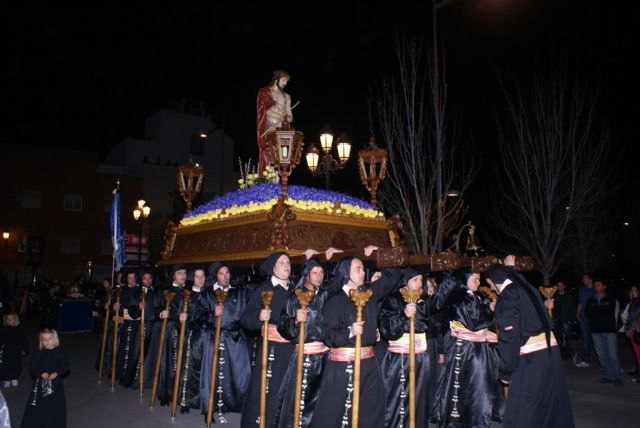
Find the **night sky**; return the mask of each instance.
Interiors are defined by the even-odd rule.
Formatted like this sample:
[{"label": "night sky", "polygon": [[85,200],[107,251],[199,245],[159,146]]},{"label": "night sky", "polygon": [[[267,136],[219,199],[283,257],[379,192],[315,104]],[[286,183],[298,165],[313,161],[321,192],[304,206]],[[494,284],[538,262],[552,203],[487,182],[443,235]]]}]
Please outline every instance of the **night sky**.
[{"label": "night sky", "polygon": [[[369,126],[367,94],[394,65],[393,34],[417,35],[431,45],[431,2],[260,2],[234,1],[182,2],[167,6],[149,3],[144,6],[65,7],[47,2],[38,7],[4,6],[5,59],[2,102],[4,125],[0,127],[0,141],[88,149],[104,155],[110,146],[127,137],[143,137],[144,118],[161,108],[177,106],[181,98],[196,107],[202,101],[212,120],[236,141],[236,157],[255,157],[255,98],[258,88],[268,83],[273,68],[283,68],[293,76],[287,90],[300,105],[295,111],[294,126],[305,133],[307,143],[317,142],[319,130],[327,122],[338,132],[347,132],[357,148],[367,142]],[[438,13],[439,36],[446,63],[450,110],[462,119],[462,138],[483,154],[483,169],[491,168],[496,140],[494,113],[501,108],[503,98],[495,81],[496,68],[525,82],[535,69],[545,69],[555,62],[567,61],[571,68],[600,88],[599,118],[611,129],[613,151],[633,152],[637,138],[636,121],[637,76],[631,64],[637,49],[638,32],[629,2],[546,0],[457,0]],[[620,179],[637,186],[638,174],[627,159],[620,166]]]}]

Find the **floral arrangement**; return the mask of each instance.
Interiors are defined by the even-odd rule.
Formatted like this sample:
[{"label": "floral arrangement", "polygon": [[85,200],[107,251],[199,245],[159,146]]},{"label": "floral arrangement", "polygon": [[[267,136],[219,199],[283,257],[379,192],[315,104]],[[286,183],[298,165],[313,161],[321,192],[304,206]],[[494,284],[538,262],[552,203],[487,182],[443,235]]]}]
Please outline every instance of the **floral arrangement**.
[{"label": "floral arrangement", "polygon": [[241,189],[245,189],[254,185],[266,183],[278,183],[278,175],[274,168],[270,165],[266,167],[261,176],[257,171],[257,166],[251,166],[251,159],[245,164],[243,164],[241,158],[238,158],[240,167],[241,178],[237,181]]},{"label": "floral arrangement", "polygon": [[[209,221],[245,214],[251,214],[270,210],[277,202],[280,191],[280,185],[271,183],[255,184],[215,198],[209,202],[186,213],[181,222],[181,226],[190,226]],[[328,213],[342,215],[351,215],[364,218],[384,220],[384,214],[366,201],[342,193],[301,186],[294,185],[289,186],[287,203],[298,210]]]}]

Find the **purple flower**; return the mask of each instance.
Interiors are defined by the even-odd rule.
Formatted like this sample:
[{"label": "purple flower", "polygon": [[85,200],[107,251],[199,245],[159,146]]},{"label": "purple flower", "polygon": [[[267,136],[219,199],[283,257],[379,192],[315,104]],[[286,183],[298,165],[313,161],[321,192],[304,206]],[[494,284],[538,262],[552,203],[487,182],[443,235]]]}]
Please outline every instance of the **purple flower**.
[{"label": "purple flower", "polygon": [[[204,204],[186,213],[184,218],[186,218],[206,213],[213,210],[229,208],[233,206],[242,206],[249,205],[250,202],[261,203],[276,199],[280,193],[280,184],[261,184],[252,186],[246,189],[242,189],[219,196]],[[328,201],[333,203],[338,202],[342,204],[349,204],[360,207],[364,209],[372,209],[376,210],[376,208],[367,202],[349,195],[342,193],[295,185],[289,185],[288,198],[298,201],[304,201],[323,202]]]}]

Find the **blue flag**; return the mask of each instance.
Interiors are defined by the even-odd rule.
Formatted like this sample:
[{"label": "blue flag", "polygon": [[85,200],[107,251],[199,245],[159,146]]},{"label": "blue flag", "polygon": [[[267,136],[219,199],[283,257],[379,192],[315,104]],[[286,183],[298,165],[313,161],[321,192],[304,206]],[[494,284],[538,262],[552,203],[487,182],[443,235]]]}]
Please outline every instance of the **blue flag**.
[{"label": "blue flag", "polygon": [[124,240],[124,236],[121,229],[120,202],[120,196],[119,189],[117,186],[113,191],[113,199],[110,218],[110,229],[112,242],[114,261],[115,259],[115,270],[118,271],[126,264],[126,256]]}]

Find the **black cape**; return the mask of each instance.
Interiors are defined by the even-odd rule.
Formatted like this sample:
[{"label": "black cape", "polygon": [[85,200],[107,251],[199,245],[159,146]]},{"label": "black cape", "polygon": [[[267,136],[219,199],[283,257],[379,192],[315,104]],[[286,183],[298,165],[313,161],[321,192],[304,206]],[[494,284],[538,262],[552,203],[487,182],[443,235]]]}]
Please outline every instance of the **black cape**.
[{"label": "black cape", "polygon": [[573,427],[574,423],[571,404],[561,363],[560,353],[557,346],[522,355],[520,355],[520,347],[525,344],[530,337],[540,334],[551,326],[551,321],[545,309],[541,296],[535,288],[531,285],[518,273],[513,271],[510,276],[513,283],[504,288],[499,295],[496,310],[496,316],[500,331],[498,349],[500,357],[499,368],[500,379],[510,380],[508,396],[503,426],[523,428],[532,427]]},{"label": "black cape", "polygon": [[[409,426],[409,354],[391,353],[388,349],[381,362],[381,369],[385,390],[385,426],[392,427]],[[381,336],[385,341],[394,341],[409,333],[409,318],[404,314],[405,303],[400,291],[395,291],[383,301],[378,318],[378,322]],[[416,426],[427,428],[429,419],[428,398],[429,348],[427,352],[416,354],[415,362],[416,390],[415,389]],[[428,321],[430,314],[429,302],[425,295],[416,305],[416,313],[414,317],[415,333],[428,333]]]},{"label": "black cape", "polygon": [[[240,320],[247,304],[248,294],[247,289],[240,287],[230,287],[226,298],[221,323],[216,380],[216,388],[214,392],[214,416],[219,423],[227,412],[240,412],[248,389],[251,375],[251,367],[247,350],[247,341]],[[214,314],[215,306],[219,303],[212,287],[208,287],[199,300],[197,309],[198,315],[203,321],[203,329],[204,347],[200,380],[200,403],[202,414],[207,412],[214,344],[216,323],[217,319]]]},{"label": "black cape", "polygon": [[[269,341],[268,348],[268,360],[266,394],[266,416],[265,426],[271,426],[276,411],[278,391],[283,379],[293,352],[293,346],[290,342],[282,343]],[[246,309],[241,319],[242,326],[251,331],[259,331],[263,324],[259,319],[259,313],[263,306],[261,292],[270,290],[274,292],[270,308],[272,313],[268,324],[277,325],[284,308],[290,296],[292,287],[286,289],[279,285],[274,286],[270,278],[256,287],[250,294]],[[243,428],[255,427],[259,416],[259,402],[261,390],[261,369],[262,365],[261,352],[263,342],[262,337],[258,337],[256,341],[257,357],[252,370],[249,391],[243,406],[241,424]]]},{"label": "black cape", "polygon": [[[486,342],[474,342],[462,340],[451,336],[447,344],[446,357],[446,368],[437,388],[432,416],[440,426],[459,427],[465,426],[482,427],[489,427],[492,421],[501,421],[504,403],[501,386],[498,381],[498,356],[495,344]],[[452,320],[460,322],[468,329],[474,332],[494,326],[494,315],[489,306],[490,302],[471,291],[451,275],[446,275],[433,298],[438,309],[445,305],[451,310],[450,315]]]},{"label": "black cape", "polygon": [[[351,420],[351,409],[347,403],[350,394],[347,389],[352,377],[352,363],[328,360],[323,371],[321,388],[313,418],[310,427],[340,427],[344,418],[349,424]],[[359,426],[371,428],[384,427],[384,388],[377,359],[375,357],[361,360]],[[355,337],[350,337],[349,328],[356,320],[356,309],[351,300],[343,290],[339,288],[327,301],[324,308],[324,325],[328,335],[326,343],[330,348],[355,347]],[[400,279],[400,271],[396,269],[384,270],[382,277],[372,284],[364,287],[371,287],[373,294],[363,309],[364,326],[361,341],[363,347],[374,346],[377,340],[377,321],[380,301],[395,288]]]},{"label": "black cape", "polygon": [[[328,358],[328,352],[318,354],[304,355],[303,370],[301,417],[300,419],[302,426],[308,426],[313,416],[319,394],[323,370]],[[272,426],[280,428],[293,428],[293,411],[295,394],[297,363],[297,352],[294,352],[289,363],[278,397],[277,412]],[[308,308],[307,320],[305,324],[305,343],[316,342],[324,342],[327,338],[323,314],[324,306],[330,294],[327,284],[323,284],[314,297]],[[297,345],[300,331],[299,325],[296,321],[296,312],[300,308],[296,295],[292,294],[287,303],[285,311],[278,324],[278,330],[283,337]]]},{"label": "black cape", "polygon": [[[62,378],[68,373],[70,368],[68,359],[64,351],[59,347],[49,350],[45,349],[34,353],[29,365],[29,374],[33,380],[33,384],[26,405],[21,427],[26,428],[66,428],[66,401]],[[45,372],[59,374],[49,384],[39,377]]]}]

